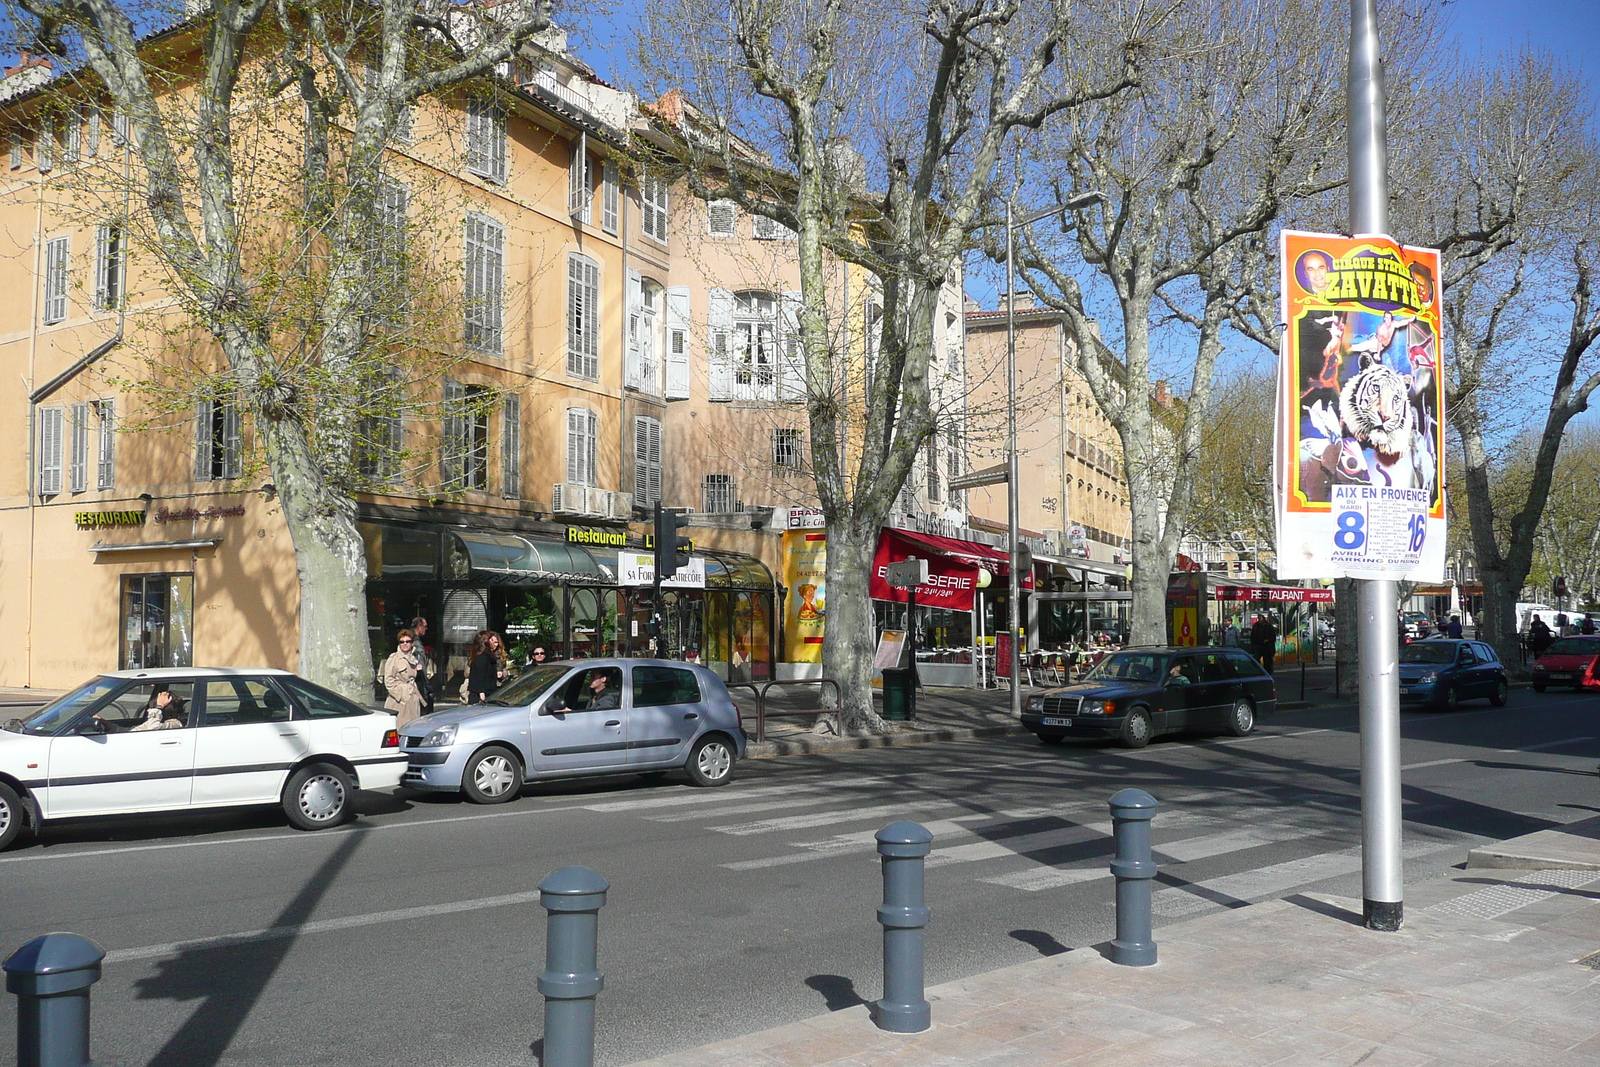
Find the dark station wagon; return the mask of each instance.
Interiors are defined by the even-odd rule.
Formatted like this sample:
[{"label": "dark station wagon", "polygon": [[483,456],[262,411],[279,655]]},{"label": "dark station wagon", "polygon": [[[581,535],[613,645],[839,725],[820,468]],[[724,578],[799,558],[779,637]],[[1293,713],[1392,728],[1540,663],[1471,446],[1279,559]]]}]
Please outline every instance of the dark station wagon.
[{"label": "dark station wagon", "polygon": [[1139,647],[1115,652],[1097,664],[1081,682],[1030,696],[1021,723],[1046,743],[1058,743],[1070,738],[1118,738],[1126,747],[1142,747],[1158,734],[1189,730],[1221,730],[1239,737],[1251,733],[1257,717],[1276,711],[1276,684],[1256,660],[1241,649],[1220,647]]}]

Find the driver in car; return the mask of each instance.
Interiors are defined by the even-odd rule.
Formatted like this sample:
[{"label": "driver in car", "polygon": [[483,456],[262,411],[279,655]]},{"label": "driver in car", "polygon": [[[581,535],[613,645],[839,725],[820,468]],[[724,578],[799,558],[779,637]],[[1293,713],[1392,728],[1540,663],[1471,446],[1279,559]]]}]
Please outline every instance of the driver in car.
[{"label": "driver in car", "polygon": [[104,720],[97,712],[93,718],[100,722],[106,732],[137,732],[184,728],[187,722],[183,699],[167,689],[162,688],[152,694],[144,709],[146,718],[136,726],[128,727]]},{"label": "driver in car", "polygon": [[573,707],[565,707],[559,710],[570,711],[612,710],[620,709],[621,696],[620,691],[620,671],[613,669],[591,671],[588,680],[588,694],[576,694]]}]

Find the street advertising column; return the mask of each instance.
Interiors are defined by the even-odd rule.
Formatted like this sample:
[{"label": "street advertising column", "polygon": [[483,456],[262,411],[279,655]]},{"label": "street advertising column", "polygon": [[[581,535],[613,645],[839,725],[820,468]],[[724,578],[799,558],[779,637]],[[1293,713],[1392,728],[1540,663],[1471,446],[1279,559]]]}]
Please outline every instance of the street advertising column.
[{"label": "street advertising column", "polygon": [[1275,436],[1278,577],[1443,581],[1445,556],[1442,351],[1438,251],[1402,246],[1385,237],[1348,237],[1287,231],[1282,236],[1282,340]]},{"label": "street advertising column", "polygon": [[784,660],[790,663],[821,664],[826,618],[826,532],[820,528],[787,529],[783,534],[783,583],[788,592],[784,602]]}]

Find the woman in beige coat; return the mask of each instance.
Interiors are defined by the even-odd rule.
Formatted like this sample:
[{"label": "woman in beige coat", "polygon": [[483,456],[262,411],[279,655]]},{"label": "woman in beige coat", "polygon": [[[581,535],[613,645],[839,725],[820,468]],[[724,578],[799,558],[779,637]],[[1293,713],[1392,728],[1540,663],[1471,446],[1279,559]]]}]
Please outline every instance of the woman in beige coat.
[{"label": "woman in beige coat", "polygon": [[417,682],[418,666],[413,654],[415,639],[412,630],[404,629],[399,632],[397,640],[398,648],[383,664],[381,678],[388,695],[384,706],[397,715],[397,728],[402,728],[421,715],[423,702]]}]

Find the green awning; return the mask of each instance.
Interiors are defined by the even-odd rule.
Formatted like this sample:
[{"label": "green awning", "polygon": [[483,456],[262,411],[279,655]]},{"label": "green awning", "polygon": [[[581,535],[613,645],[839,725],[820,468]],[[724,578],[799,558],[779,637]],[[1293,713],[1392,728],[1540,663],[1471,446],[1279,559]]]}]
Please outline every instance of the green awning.
[{"label": "green awning", "polygon": [[555,584],[610,584],[614,577],[584,546],[550,541],[536,541],[513,534],[463,529],[447,531],[455,543],[449,570],[452,576],[492,584],[538,585]]}]

